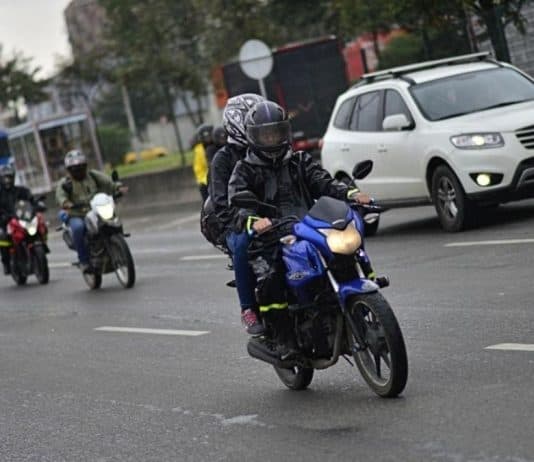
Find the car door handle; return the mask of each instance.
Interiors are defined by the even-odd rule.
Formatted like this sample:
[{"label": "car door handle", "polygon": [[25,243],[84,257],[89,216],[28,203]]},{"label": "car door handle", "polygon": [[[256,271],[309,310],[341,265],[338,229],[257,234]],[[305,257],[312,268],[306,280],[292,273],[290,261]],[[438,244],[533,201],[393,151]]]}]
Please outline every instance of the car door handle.
[{"label": "car door handle", "polygon": [[348,147],[344,147],[339,150],[342,152],[349,152],[349,148]]},{"label": "car door handle", "polygon": [[379,146],[378,144],[378,153],[384,153],[388,152],[388,151],[385,145],[380,144]]}]

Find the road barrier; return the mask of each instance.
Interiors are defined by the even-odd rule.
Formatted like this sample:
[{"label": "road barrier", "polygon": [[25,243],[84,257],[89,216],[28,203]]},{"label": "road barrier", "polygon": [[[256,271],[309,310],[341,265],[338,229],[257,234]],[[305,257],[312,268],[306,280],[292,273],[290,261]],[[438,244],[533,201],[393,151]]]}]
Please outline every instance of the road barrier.
[{"label": "road barrier", "polygon": [[[200,209],[201,200],[199,191],[191,167],[187,167],[157,172],[147,173],[129,176],[121,180],[129,188],[128,193],[120,203],[118,212],[122,215],[138,215],[168,212],[172,213],[197,204]],[[53,219],[57,208],[54,192],[47,194],[46,203],[49,210],[47,214],[49,219]]]}]

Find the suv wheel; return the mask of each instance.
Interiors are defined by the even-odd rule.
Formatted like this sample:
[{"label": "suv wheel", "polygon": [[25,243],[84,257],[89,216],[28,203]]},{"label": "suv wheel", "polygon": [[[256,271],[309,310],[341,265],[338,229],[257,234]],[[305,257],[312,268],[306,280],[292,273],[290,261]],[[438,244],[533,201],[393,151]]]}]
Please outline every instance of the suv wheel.
[{"label": "suv wheel", "polygon": [[435,171],[432,177],[432,198],[442,227],[445,231],[452,232],[457,232],[466,228],[473,218],[474,208],[468,200],[462,187],[456,176],[449,167],[441,164]]}]

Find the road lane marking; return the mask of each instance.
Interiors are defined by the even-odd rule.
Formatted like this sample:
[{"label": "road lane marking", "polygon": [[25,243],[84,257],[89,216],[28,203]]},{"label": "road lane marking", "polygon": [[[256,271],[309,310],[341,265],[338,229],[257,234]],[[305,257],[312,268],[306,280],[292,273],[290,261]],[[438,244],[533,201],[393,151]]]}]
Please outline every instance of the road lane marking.
[{"label": "road lane marking", "polygon": [[178,330],[168,329],[137,328],[125,327],[104,326],[93,329],[96,331],[107,332],[132,333],[139,333],[150,334],[163,335],[186,336],[198,336],[207,334],[211,333],[208,331]]},{"label": "road lane marking", "polygon": [[518,239],[498,240],[476,241],[464,242],[460,242],[450,243],[443,245],[446,247],[467,247],[474,246],[497,245],[510,245],[525,244],[529,244],[534,243],[534,239]]},{"label": "road lane marking", "polygon": [[189,256],[185,256],[180,258],[181,261],[189,261],[206,260],[210,260],[227,259],[228,257],[229,256],[222,254],[224,255],[209,255]]},{"label": "road lane marking", "polygon": [[66,262],[59,262],[57,263],[49,263],[49,265],[48,265],[50,269],[69,268],[72,267],[72,263]]},{"label": "road lane marking", "polygon": [[174,228],[187,223],[195,221],[200,221],[200,214],[198,211],[198,213],[177,219],[167,223],[156,226],[152,229],[156,230],[161,231]]},{"label": "road lane marking", "polygon": [[516,351],[534,351],[534,344],[507,343],[501,343],[503,344],[498,344],[486,347],[485,349],[492,350]]}]

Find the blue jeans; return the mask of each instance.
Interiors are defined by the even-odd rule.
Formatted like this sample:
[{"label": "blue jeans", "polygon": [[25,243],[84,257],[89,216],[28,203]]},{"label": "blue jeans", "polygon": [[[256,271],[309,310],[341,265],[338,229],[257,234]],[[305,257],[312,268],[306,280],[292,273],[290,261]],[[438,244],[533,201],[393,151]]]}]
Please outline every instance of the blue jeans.
[{"label": "blue jeans", "polygon": [[255,288],[255,277],[249,264],[247,252],[250,239],[249,235],[245,232],[241,233],[237,233],[231,232],[226,238],[227,246],[231,253],[232,257],[236,281],[236,285],[238,296],[242,311],[256,306],[255,296],[254,292]]},{"label": "blue jeans", "polygon": [[85,219],[77,217],[73,217],[69,219],[68,224],[71,230],[74,246],[77,252],[79,261],[82,264],[88,264],[90,259],[89,256],[89,251],[86,244],[85,238],[86,230],[84,220]]}]

